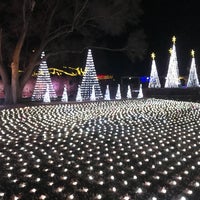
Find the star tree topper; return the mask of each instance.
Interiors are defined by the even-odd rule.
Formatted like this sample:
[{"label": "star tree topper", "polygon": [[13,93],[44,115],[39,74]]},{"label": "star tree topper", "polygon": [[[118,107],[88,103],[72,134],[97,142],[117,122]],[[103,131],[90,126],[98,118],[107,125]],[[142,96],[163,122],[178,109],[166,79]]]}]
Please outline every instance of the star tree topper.
[{"label": "star tree topper", "polygon": [[155,57],[156,57],[154,51],[151,55],[151,57],[154,61]]},{"label": "star tree topper", "polygon": [[176,37],[174,36],[173,35],[172,40],[172,41],[174,45],[176,41]]},{"label": "star tree topper", "polygon": [[195,52],[192,48],[191,53],[191,55],[194,59]]}]

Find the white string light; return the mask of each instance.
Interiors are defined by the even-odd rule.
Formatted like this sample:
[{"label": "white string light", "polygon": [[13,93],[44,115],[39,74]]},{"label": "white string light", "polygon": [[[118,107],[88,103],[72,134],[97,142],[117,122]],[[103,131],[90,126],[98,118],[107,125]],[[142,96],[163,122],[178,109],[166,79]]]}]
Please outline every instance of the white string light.
[{"label": "white string light", "polygon": [[[153,199],[175,198],[177,199],[184,198],[188,199],[200,191],[199,167],[200,139],[199,133],[200,127],[200,107],[198,103],[150,99],[142,99],[140,100],[94,101],[87,103],[71,103],[56,105],[46,105],[0,110],[1,119],[0,134],[0,158],[1,162],[0,181],[0,197],[11,199],[28,199],[32,198],[39,199],[55,198],[74,199],[83,195],[87,198],[102,199],[112,197],[119,199],[134,199],[135,197]],[[9,188],[13,188],[14,184],[13,194]]]}]

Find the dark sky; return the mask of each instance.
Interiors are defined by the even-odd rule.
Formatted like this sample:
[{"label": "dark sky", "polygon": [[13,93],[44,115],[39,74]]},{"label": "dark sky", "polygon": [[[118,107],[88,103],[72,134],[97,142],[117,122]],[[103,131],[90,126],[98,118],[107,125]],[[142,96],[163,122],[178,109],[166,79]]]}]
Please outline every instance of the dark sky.
[{"label": "dark sky", "polygon": [[[172,37],[175,35],[177,39],[176,44],[177,55],[179,66],[180,75],[188,75],[191,61],[190,51],[194,48],[197,67],[197,72],[200,64],[200,11],[199,0],[143,0],[142,4],[142,8],[144,12],[143,16],[141,18],[141,27],[143,28],[146,35],[146,40],[148,47],[145,55],[142,61],[137,60],[134,64],[127,56],[118,53],[110,52],[106,52],[99,50],[92,51],[96,68],[98,74],[112,74],[118,76],[118,77],[126,75],[131,76],[140,76],[145,75],[149,76],[151,67],[151,59],[150,54],[155,51],[156,57],[156,62],[159,76],[166,76],[169,62],[169,50],[172,46]],[[86,53],[86,52],[78,56],[83,57],[83,63],[85,63]],[[120,42],[117,37],[112,43],[118,45]]]},{"label": "dark sky", "polygon": [[200,15],[198,1],[199,0],[143,0],[143,6],[144,14],[142,22],[147,38],[147,42],[149,46],[145,59],[141,64],[144,65],[142,72],[147,74],[151,64],[150,54],[153,50],[156,54],[156,61],[158,72],[162,73],[166,73],[168,65],[169,59],[169,54],[168,50],[172,44],[171,39],[174,34],[177,39],[176,46],[179,65],[179,70],[181,75],[187,75],[190,66],[191,58],[190,53],[191,49],[195,49],[195,53],[197,68],[200,62]]}]

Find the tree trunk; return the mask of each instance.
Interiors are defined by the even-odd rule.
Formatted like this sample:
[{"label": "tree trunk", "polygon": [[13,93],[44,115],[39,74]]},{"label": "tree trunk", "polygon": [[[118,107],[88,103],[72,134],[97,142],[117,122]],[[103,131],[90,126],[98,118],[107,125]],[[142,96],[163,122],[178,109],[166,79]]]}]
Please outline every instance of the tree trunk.
[{"label": "tree trunk", "polygon": [[5,86],[4,84],[4,95],[5,95],[4,99],[4,103],[7,104],[13,104],[12,94],[11,85],[10,84],[6,84]]},{"label": "tree trunk", "polygon": [[12,72],[11,76],[12,76],[11,80],[11,84],[12,94],[13,103],[16,104],[18,100],[18,96],[19,82],[18,72],[18,68],[17,63],[16,65],[13,61],[11,65]]}]

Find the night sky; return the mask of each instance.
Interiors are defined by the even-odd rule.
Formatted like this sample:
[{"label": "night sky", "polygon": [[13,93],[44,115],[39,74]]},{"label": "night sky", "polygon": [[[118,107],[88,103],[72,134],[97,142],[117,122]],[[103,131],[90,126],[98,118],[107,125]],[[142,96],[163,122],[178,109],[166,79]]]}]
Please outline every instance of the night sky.
[{"label": "night sky", "polygon": [[[93,55],[96,68],[97,74],[112,74],[116,78],[120,79],[121,76],[149,76],[151,67],[151,53],[155,51],[156,57],[156,63],[159,76],[166,76],[169,62],[169,50],[172,46],[172,37],[175,35],[177,39],[176,44],[177,55],[179,66],[180,75],[188,76],[191,62],[191,54],[190,56],[191,49],[195,49],[195,55],[197,67],[197,71],[200,71],[199,64],[200,66],[200,16],[198,0],[143,0],[142,4],[143,14],[140,25],[144,30],[146,37],[146,42],[148,46],[143,60],[136,59],[133,63],[127,56],[122,53],[112,52],[107,52],[100,50],[93,50]],[[123,37],[119,38],[110,38],[110,42],[119,48],[121,43],[123,43]],[[79,55],[83,61],[80,67],[84,67],[87,53],[86,51]]]},{"label": "night sky", "polygon": [[197,67],[197,69],[200,62],[200,16],[198,2],[197,0],[187,1],[189,0],[153,0],[149,1],[145,0],[143,2],[143,7],[144,13],[143,17],[142,22],[145,32],[147,38],[147,42],[149,46],[145,58],[141,63],[143,65],[143,69],[141,69],[141,73],[149,73],[151,63],[150,54],[153,50],[156,54],[156,62],[159,74],[167,73],[167,69],[169,60],[169,54],[168,50],[172,44],[171,39],[174,34],[177,39],[176,46],[178,62],[179,62],[179,70],[181,75],[188,75],[191,61],[190,50],[194,49],[196,53],[195,55]]}]

